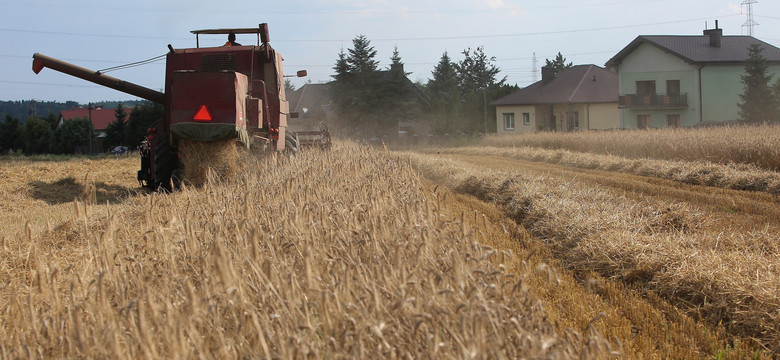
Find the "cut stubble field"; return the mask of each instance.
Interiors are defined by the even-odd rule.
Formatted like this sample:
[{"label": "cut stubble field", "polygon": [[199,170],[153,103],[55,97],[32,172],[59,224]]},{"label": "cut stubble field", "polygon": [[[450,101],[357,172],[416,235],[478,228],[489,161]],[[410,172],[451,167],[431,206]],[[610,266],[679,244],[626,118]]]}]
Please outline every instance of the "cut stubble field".
[{"label": "cut stubble field", "polygon": [[[564,266],[576,273],[591,271],[629,285],[641,293],[650,292],[661,296],[689,314],[712,324],[722,324],[734,338],[753,339],[770,352],[780,351],[780,246],[780,202],[777,198],[780,176],[776,171],[779,127],[775,125],[764,126],[558,134],[546,133],[488,137],[479,143],[469,147],[424,149],[419,152],[406,154],[424,175],[461,193],[501,206],[505,214],[547,244]],[[694,160],[696,155],[716,162]]]},{"label": "cut stubble field", "polygon": [[[732,237],[745,228],[733,228],[757,212],[754,206],[772,195],[742,192],[744,199],[708,206],[707,193],[647,180],[632,182],[607,175],[477,154],[385,152],[341,142],[330,152],[310,151],[272,163],[244,158],[234,177],[164,195],[137,192],[135,159],[127,158],[50,163],[2,162],[2,206],[15,216],[1,227],[0,355],[4,357],[216,358],[235,357],[288,358],[693,358],[772,357],[776,331],[769,308],[778,295],[770,280],[778,276],[773,227],[760,228],[766,219],[754,216],[755,231]],[[701,200],[671,200],[655,193],[654,186]],[[734,320],[718,325],[717,316]],[[760,215],[775,219],[777,210]]]}]

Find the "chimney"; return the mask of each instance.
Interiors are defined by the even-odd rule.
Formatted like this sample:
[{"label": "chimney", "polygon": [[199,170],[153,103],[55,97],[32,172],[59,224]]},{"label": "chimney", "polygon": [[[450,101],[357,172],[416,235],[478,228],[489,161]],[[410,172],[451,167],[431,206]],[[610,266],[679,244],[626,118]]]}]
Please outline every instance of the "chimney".
[{"label": "chimney", "polygon": [[547,83],[555,79],[555,73],[553,68],[546,66],[542,66],[541,70],[542,76],[542,82]]},{"label": "chimney", "polygon": [[717,47],[717,48],[721,47],[722,29],[718,28],[718,19],[715,22],[715,29],[708,29],[703,31],[704,35],[709,37],[709,43],[711,47]]},{"label": "chimney", "polygon": [[393,72],[397,72],[402,74],[406,74],[404,72],[404,65],[403,63],[400,63],[396,64],[391,64],[390,69]]}]

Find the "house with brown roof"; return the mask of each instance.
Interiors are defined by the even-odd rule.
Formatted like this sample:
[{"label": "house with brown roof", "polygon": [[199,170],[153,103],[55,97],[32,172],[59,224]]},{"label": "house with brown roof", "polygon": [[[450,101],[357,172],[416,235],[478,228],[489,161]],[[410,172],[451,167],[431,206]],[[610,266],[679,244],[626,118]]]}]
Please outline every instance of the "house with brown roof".
[{"label": "house with brown roof", "polygon": [[298,117],[288,119],[288,129],[292,131],[303,131],[318,130],[318,127],[321,122],[328,123],[333,119],[333,113],[329,93],[331,84],[317,84],[307,83],[288,97],[291,105],[291,112],[298,112]]},{"label": "house with brown roof", "polygon": [[[91,119],[95,133],[97,137],[104,137],[108,125],[116,120],[116,113],[115,109],[105,109],[101,107],[91,108],[76,108],[69,110],[62,110],[58,119],[58,126],[66,121],[78,118]],[[125,120],[129,119],[132,108],[127,107],[123,109],[126,115]]]},{"label": "house with brown roof", "polygon": [[542,69],[542,80],[490,103],[496,106],[497,133],[501,134],[533,132],[543,130],[556,131],[601,130],[618,128],[620,124],[618,110],[618,80],[616,72],[594,65],[577,65],[554,75],[547,67]]},{"label": "house with brown roof", "polygon": [[716,21],[716,29],[703,30],[703,35],[685,36],[669,35],[639,36],[607,62],[606,66],[618,69],[620,120],[622,128],[634,128],[695,126],[710,123],[734,122],[738,120],[740,96],[744,90],[741,80],[749,54],[748,48],[753,44],[759,44],[763,49],[763,55],[767,60],[769,72],[780,75],[780,49],[751,36],[724,36]]}]

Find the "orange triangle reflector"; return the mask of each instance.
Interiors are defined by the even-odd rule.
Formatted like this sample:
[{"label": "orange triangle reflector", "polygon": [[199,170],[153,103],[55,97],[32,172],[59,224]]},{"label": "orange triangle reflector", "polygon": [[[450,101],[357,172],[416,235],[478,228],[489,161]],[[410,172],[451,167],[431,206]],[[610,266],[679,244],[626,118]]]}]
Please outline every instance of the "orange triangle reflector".
[{"label": "orange triangle reflector", "polygon": [[196,121],[211,121],[212,117],[210,113],[205,105],[202,105],[195,115],[193,119]]}]

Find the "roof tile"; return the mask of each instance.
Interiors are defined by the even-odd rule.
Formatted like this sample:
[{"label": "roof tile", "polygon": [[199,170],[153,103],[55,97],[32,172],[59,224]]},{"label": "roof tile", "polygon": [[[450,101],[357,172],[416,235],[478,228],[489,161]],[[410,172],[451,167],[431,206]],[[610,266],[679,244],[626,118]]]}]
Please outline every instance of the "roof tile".
[{"label": "roof tile", "polygon": [[618,102],[618,78],[615,72],[593,65],[577,65],[557,74],[556,78],[546,83],[539,81],[493,102],[490,104],[497,105],[525,105],[571,103],[595,103]]},{"label": "roof tile", "polygon": [[772,45],[750,36],[722,36],[720,48],[711,46],[707,35],[690,36],[668,35],[644,35],[638,37],[607,62],[607,66],[613,66],[620,63],[624,58],[643,43],[649,43],[692,63],[726,63],[743,62],[747,60],[749,56],[748,47],[753,44],[759,44],[763,46],[763,56],[770,62],[780,62],[780,49]]},{"label": "roof tile", "polygon": [[[94,129],[97,130],[105,130],[111,122],[115,121],[115,109],[93,109],[91,112],[91,117]],[[65,121],[74,119],[75,118],[83,118],[90,119],[90,110],[86,109],[74,109],[70,110],[64,110],[59,113]],[[133,108],[125,108],[126,119],[128,119]]]}]

